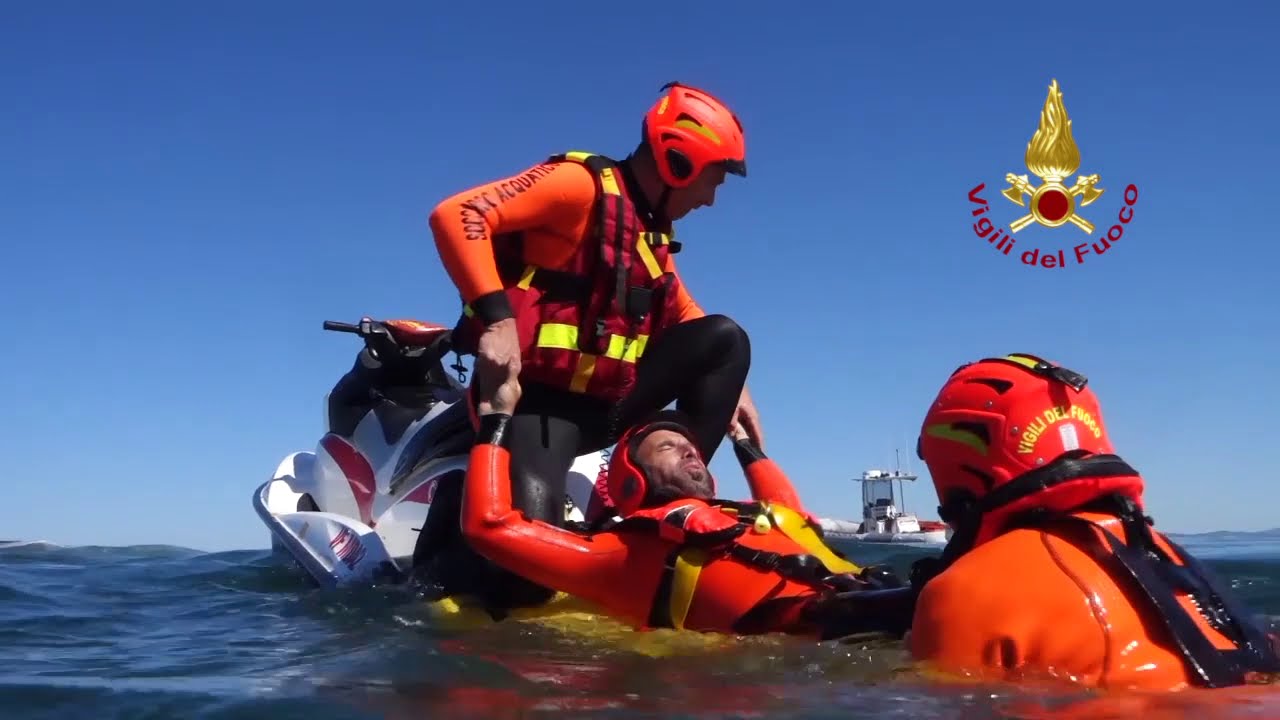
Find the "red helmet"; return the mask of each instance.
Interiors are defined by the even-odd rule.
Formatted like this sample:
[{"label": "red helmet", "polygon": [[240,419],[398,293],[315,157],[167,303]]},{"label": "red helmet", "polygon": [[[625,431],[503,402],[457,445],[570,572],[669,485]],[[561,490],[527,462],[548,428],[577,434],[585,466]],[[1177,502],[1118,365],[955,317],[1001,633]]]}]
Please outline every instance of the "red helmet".
[{"label": "red helmet", "polygon": [[683,434],[696,448],[698,440],[689,429],[686,417],[677,411],[666,410],[654,414],[649,420],[636,424],[619,439],[611,457],[605,481],[607,499],[618,516],[625,517],[640,509],[648,491],[648,480],[645,471],[633,458],[643,440],[651,433],[660,430],[669,430]]},{"label": "red helmet", "polygon": [[746,177],[745,141],[741,124],[733,112],[716,98],[700,90],[674,82],[661,88],[667,93],[645,114],[644,135],[653,152],[660,177],[669,186],[679,188],[689,186],[708,165],[721,164],[731,173]]},{"label": "red helmet", "polygon": [[942,388],[924,419],[916,453],[926,463],[943,506],[959,492],[979,498],[1024,473],[1050,463],[1067,451],[1082,450],[1094,454],[1114,453],[1102,419],[1099,404],[1083,376],[1029,354],[1014,354],[998,359],[986,359],[957,368]]}]

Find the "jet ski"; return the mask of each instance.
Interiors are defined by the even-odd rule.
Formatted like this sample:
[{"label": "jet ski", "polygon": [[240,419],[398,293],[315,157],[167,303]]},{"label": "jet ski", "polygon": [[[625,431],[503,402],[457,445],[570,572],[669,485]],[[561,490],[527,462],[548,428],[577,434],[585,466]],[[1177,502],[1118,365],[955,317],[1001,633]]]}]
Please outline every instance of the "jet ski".
[{"label": "jet ski", "polygon": [[[444,358],[452,349],[449,328],[414,320],[376,320],[366,317],[356,324],[326,321],[323,329],[356,335],[364,342],[352,368],[338,380],[326,397],[327,424],[314,450],[293,452],[282,460],[272,476],[253,492],[252,505],[270,533],[272,554],[299,566],[318,586],[330,588],[361,584],[404,583],[434,547],[451,540],[458,533],[461,491],[474,432],[465,398],[465,367],[455,363],[456,377],[446,372]],[[565,520],[580,522],[606,455],[602,450],[577,457],[566,480]]]}]

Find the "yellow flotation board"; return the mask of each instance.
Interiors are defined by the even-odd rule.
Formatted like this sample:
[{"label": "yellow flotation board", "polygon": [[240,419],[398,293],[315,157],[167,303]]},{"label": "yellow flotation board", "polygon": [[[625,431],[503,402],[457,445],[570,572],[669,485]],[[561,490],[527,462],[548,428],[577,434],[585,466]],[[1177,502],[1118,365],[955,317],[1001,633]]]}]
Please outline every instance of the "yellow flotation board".
[{"label": "yellow flotation board", "polygon": [[[592,604],[564,593],[556,593],[551,600],[540,606],[511,609],[502,622],[528,623],[580,638],[592,644],[602,644],[618,650],[630,651],[654,658],[726,647],[734,642],[733,636],[719,634],[661,629],[637,629],[605,614]],[[432,626],[454,631],[473,630],[498,624],[487,611],[465,598],[450,597],[428,603],[428,610]]]},{"label": "yellow flotation board", "polygon": [[[531,623],[653,657],[664,657],[681,651],[714,649],[732,644],[736,640],[732,635],[684,630],[658,629],[636,629],[603,613],[597,606],[564,593],[556,593],[547,603],[537,606],[510,609],[502,622]],[[756,518],[757,531],[766,532],[774,526],[802,546],[834,573],[858,573],[862,568],[837,554],[824,542],[805,516],[787,507],[772,503],[762,503],[763,511]],[[485,609],[466,598],[451,597],[429,602],[428,610],[433,626],[454,631],[477,629],[497,623]]]}]

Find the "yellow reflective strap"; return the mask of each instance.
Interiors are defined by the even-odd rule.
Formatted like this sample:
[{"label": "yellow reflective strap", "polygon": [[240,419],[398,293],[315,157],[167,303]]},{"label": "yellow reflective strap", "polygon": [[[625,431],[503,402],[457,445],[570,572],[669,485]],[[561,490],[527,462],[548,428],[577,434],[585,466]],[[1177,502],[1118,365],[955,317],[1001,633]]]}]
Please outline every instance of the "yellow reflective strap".
[{"label": "yellow reflective strap", "polygon": [[707,552],[699,549],[691,548],[679,553],[676,559],[668,602],[669,614],[674,629],[683,629],[689,610],[691,606],[701,570],[708,560]]},{"label": "yellow reflective strap", "polygon": [[625,362],[635,362],[642,355],[648,339],[648,335],[639,335],[634,340],[630,340],[624,336],[616,335],[611,335],[609,339],[609,345],[604,356]]},{"label": "yellow reflective strap", "polygon": [[537,267],[533,265],[527,265],[517,286],[522,289],[528,289],[536,272]]},{"label": "yellow reflective strap", "polygon": [[596,365],[596,356],[584,353],[579,357],[573,378],[570,385],[571,392],[585,392]]},{"label": "yellow reflective strap", "polygon": [[[577,351],[579,330],[576,325],[561,323],[546,323],[540,326],[536,343],[539,347]],[[643,354],[649,335],[639,335],[633,339],[614,334],[609,336],[609,345],[604,356],[626,362],[634,362]]]},{"label": "yellow reflective strap", "polygon": [[464,316],[470,318],[474,316],[474,311],[469,304],[464,304],[463,308],[463,312]]},{"label": "yellow reflective strap", "polygon": [[575,325],[559,323],[546,323],[539,327],[537,346],[542,347],[569,350],[578,350],[578,329]]},{"label": "yellow reflective strap", "polygon": [[837,555],[826,545],[810,525],[805,517],[791,508],[771,503],[763,503],[764,510],[773,524],[777,528],[787,537],[803,547],[807,552],[821,560],[826,567],[834,573],[855,573],[861,571],[860,567]]},{"label": "yellow reflective strap", "polygon": [[607,167],[602,169],[600,176],[602,186],[605,193],[616,196],[621,194],[615,175],[612,169]]},{"label": "yellow reflective strap", "polygon": [[637,250],[652,279],[656,279],[662,275],[662,268],[659,266],[650,246],[649,241],[647,237],[648,233],[639,233],[637,243]]},{"label": "yellow reflective strap", "polygon": [[643,354],[647,346],[648,335],[638,335],[632,344],[629,352],[625,354],[622,360],[626,362],[636,362]]},{"label": "yellow reflective strap", "polygon": [[580,162],[584,162],[591,157],[594,156],[594,153],[579,151],[571,151],[564,154],[564,156],[568,159]]}]

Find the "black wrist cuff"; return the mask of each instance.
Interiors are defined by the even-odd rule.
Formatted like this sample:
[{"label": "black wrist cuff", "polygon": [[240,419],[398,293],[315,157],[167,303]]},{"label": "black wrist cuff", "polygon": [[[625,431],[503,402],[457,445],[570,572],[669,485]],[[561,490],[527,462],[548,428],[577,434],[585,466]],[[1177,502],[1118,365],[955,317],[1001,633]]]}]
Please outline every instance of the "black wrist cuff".
[{"label": "black wrist cuff", "polygon": [[471,303],[473,310],[486,326],[505,319],[513,318],[514,314],[507,296],[505,290],[497,290],[481,296]]},{"label": "black wrist cuff", "polygon": [[733,439],[733,446],[735,454],[741,466],[745,468],[749,465],[757,461],[767,457],[762,450],[755,445],[748,439]]},{"label": "black wrist cuff", "polygon": [[512,416],[504,414],[489,414],[480,416],[475,443],[480,444],[493,444],[504,448],[508,447],[507,434],[507,428]]}]

